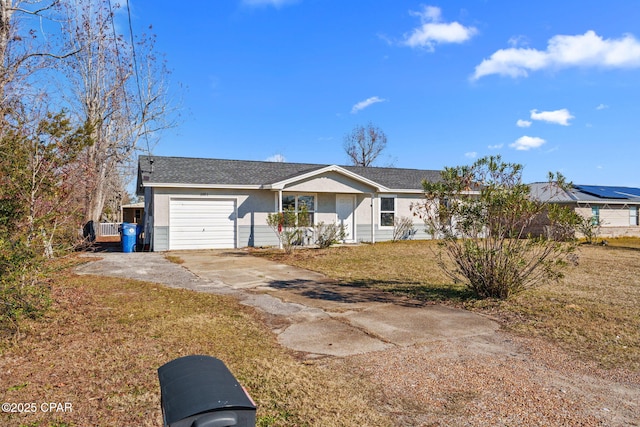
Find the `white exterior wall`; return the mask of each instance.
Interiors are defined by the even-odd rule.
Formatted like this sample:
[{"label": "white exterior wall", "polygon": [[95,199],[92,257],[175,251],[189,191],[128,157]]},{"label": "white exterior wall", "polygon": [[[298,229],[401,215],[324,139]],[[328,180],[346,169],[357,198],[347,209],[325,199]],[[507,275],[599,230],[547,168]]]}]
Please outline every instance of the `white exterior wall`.
[{"label": "white exterior wall", "polygon": [[[599,216],[602,227],[623,227],[630,226],[630,216],[629,207],[624,205],[607,205],[599,207]],[[592,218],[592,207],[576,207],[576,212],[585,218]]]},{"label": "white exterior wall", "polygon": [[[354,241],[378,241],[391,240],[393,233],[393,227],[380,227],[380,196],[395,196],[395,218],[408,217],[412,218],[417,232],[414,238],[428,238],[424,232],[424,223],[418,218],[413,216],[410,207],[411,203],[422,201],[422,194],[393,193],[389,195],[375,192],[374,188],[333,171],[308,180],[294,183],[284,188],[282,194],[301,194],[314,195],[316,199],[315,214],[315,222],[335,223],[337,219],[336,208],[336,198],[338,194],[351,195],[355,198],[354,219]],[[170,200],[179,198],[228,199],[235,199],[237,208],[235,222],[237,247],[277,245],[277,237],[267,224],[267,215],[278,210],[279,190],[264,190],[208,189],[155,187],[144,189],[152,208],[153,251],[169,250]],[[373,216],[373,227],[371,222]]]},{"label": "white exterior wall", "polygon": [[372,187],[336,172],[329,172],[309,179],[297,182],[287,186],[283,191],[302,192],[309,192],[311,193],[320,191],[323,193],[332,193],[353,194],[368,193],[373,191]]},{"label": "white exterior wall", "polygon": [[152,200],[155,215],[153,219],[153,249],[157,251],[169,250],[169,234],[170,220],[169,216],[170,200],[178,198],[229,199],[236,199],[236,239],[238,247],[266,245],[276,244],[277,240],[275,235],[268,226],[266,221],[268,213],[276,211],[276,198],[278,193],[270,190],[197,189],[187,188],[153,188],[153,202]]},{"label": "white exterior wall", "polygon": [[210,189],[166,188],[156,188],[154,192],[155,216],[155,226],[169,226],[169,202],[171,198],[178,198],[182,197],[195,198],[208,198],[235,199],[237,202],[237,219],[238,225],[251,225],[253,219],[254,223],[261,221],[265,224],[267,212],[273,212],[275,204],[275,197],[273,191],[265,190],[228,190]]},{"label": "white exterior wall", "polygon": [[[576,212],[585,218],[590,218],[593,216],[592,211],[592,206],[599,206],[599,215],[601,224],[599,236],[613,238],[613,237],[634,236],[640,236],[640,226],[632,223],[629,205],[601,205],[593,204],[586,207],[582,206],[574,208]],[[635,222],[638,220],[634,218]]]}]

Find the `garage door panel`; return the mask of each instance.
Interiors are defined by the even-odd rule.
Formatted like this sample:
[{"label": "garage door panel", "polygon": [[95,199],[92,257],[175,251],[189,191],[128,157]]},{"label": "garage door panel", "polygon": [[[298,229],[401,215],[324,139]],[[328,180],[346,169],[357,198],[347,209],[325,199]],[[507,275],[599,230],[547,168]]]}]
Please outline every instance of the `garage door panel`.
[{"label": "garage door panel", "polygon": [[235,200],[207,199],[171,199],[170,204],[170,249],[199,249],[222,248],[235,248]]}]

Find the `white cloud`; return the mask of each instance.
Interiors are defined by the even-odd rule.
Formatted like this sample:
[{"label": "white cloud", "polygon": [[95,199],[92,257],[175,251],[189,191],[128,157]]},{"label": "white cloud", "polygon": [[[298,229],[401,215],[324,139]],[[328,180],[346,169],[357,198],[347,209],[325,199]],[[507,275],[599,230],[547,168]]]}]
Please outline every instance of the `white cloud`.
[{"label": "white cloud", "polygon": [[547,142],[543,139],[538,137],[522,136],[509,146],[516,149],[516,150],[527,151],[533,148],[537,148],[541,146]]},{"label": "white cloud", "polygon": [[299,0],[242,0],[242,4],[250,6],[272,6],[278,8],[288,4],[293,4]]},{"label": "white cloud", "polygon": [[504,144],[496,144],[494,145],[489,145],[488,148],[492,150],[498,149],[502,148]]},{"label": "white cloud", "polygon": [[517,126],[523,128],[527,128],[531,126],[532,122],[530,121],[519,119],[516,123]]},{"label": "white cloud", "polygon": [[281,154],[274,154],[266,159],[265,161],[269,162],[273,162],[282,163],[286,162],[286,158]]},{"label": "white cloud", "polygon": [[563,109],[552,111],[545,111],[539,112],[534,108],[531,112],[531,119],[534,120],[544,121],[549,123],[553,123],[565,126],[570,126],[569,120],[575,118],[567,109]]},{"label": "white cloud", "polygon": [[548,40],[547,50],[543,51],[530,48],[513,48],[501,49],[492,54],[489,59],[484,59],[475,69],[472,79],[476,80],[484,76],[495,74],[512,77],[527,77],[529,72],[550,68],[589,67],[612,68],[633,68],[640,67],[640,42],[632,34],[627,34],[617,39],[604,39],[591,30],[581,35],[557,35]]},{"label": "white cloud", "polygon": [[596,108],[596,110],[601,110],[608,109],[609,107],[608,105],[604,104],[599,104]]},{"label": "white cloud", "polygon": [[521,35],[512,37],[508,40],[508,44],[512,47],[515,48],[519,46],[524,46],[529,44],[528,39],[524,36]]},{"label": "white cloud", "polygon": [[434,51],[435,45],[439,44],[454,43],[462,43],[468,40],[478,32],[475,27],[467,27],[457,22],[444,23],[441,19],[441,9],[433,6],[424,6],[422,11],[416,12],[410,12],[411,15],[420,17],[421,25],[413,30],[410,34],[405,34],[402,44],[414,48],[424,48],[430,51]]},{"label": "white cloud", "polygon": [[477,152],[467,152],[463,155],[465,155],[465,157],[470,158],[472,159],[477,157]]},{"label": "white cloud", "polygon": [[355,104],[352,108],[351,113],[354,114],[376,103],[385,102],[386,100],[387,99],[379,98],[378,96],[374,96],[362,101],[361,101]]}]

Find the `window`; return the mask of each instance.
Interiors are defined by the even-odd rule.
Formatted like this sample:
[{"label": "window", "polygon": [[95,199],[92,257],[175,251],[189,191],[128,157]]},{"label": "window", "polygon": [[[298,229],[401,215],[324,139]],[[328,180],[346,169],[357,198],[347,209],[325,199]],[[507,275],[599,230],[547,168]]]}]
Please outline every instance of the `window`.
[{"label": "window", "polygon": [[386,227],[390,227],[394,226],[395,212],[395,197],[380,197],[380,226]]},{"label": "window", "polygon": [[600,223],[600,207],[598,206],[594,206],[590,209],[592,209],[592,224],[595,225],[599,225]]},{"label": "window", "polygon": [[[314,225],[315,203],[315,196],[309,195],[285,194],[282,198],[282,207],[283,211],[294,211],[297,217],[306,210],[307,214],[308,225]],[[286,224],[290,226],[294,224]]]},{"label": "window", "polygon": [[629,223],[631,226],[635,226],[639,225],[638,220],[638,207],[636,206],[632,206],[630,207],[629,208]]}]

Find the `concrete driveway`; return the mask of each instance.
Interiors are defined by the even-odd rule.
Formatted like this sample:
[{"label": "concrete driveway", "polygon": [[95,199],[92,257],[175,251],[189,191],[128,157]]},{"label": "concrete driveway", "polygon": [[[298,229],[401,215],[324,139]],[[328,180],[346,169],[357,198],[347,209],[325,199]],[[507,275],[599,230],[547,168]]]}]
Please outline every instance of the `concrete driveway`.
[{"label": "concrete driveway", "polygon": [[243,251],[202,250],[170,252],[184,261],[182,265],[171,263],[158,253],[136,253],[132,254],[112,253],[99,254],[103,259],[80,266],[76,271],[80,274],[98,274],[151,281],[198,291],[234,295],[244,304],[260,310],[283,346],[305,353],[308,358],[325,355],[346,356],[443,340],[463,340],[471,346],[491,345],[498,324],[488,318],[469,312],[437,305],[430,305],[368,289],[343,285],[320,274],[252,256]]}]

